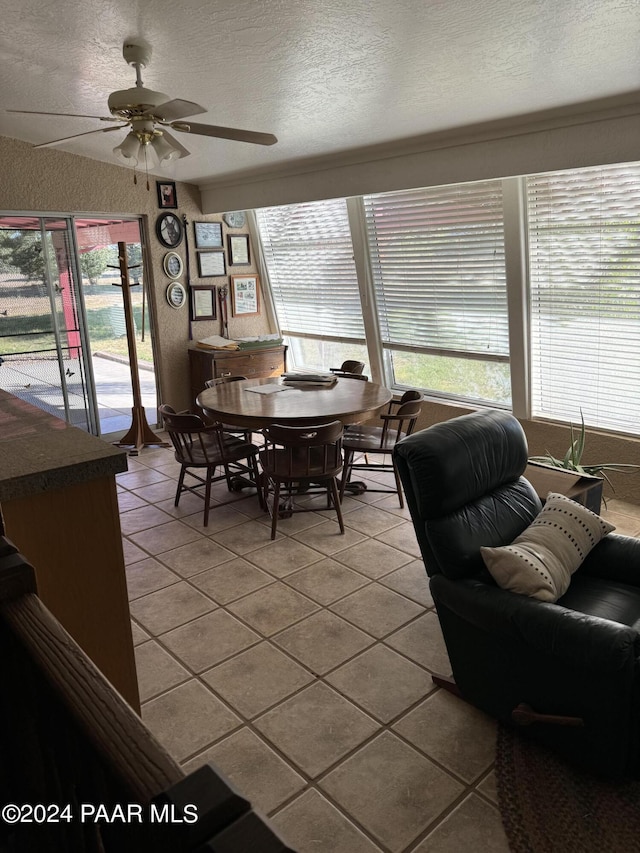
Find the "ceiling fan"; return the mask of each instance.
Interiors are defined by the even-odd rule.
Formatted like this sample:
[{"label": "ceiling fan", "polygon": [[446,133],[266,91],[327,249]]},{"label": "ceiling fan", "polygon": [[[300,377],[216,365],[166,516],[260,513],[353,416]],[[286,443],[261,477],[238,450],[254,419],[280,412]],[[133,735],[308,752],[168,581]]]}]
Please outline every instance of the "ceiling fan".
[{"label": "ceiling fan", "polygon": [[116,126],[97,129],[35,145],[35,148],[49,147],[77,138],[96,133],[105,133],[129,127],[129,131],[122,143],[113,149],[114,153],[123,157],[126,162],[135,166],[143,163],[147,168],[154,159],[159,163],[188,156],[190,152],[168,132],[167,128],[179,132],[265,145],[271,145],[277,142],[275,135],[240,129],[182,121],[183,118],[208,112],[205,108],[196,103],[180,99],[169,99],[168,95],[145,88],[141,78],[141,69],[148,65],[152,54],[152,47],[144,40],[131,38],[123,43],[123,55],[126,62],[136,69],[136,83],[134,88],[112,92],[108,99],[109,117],[101,116],[33,111],[29,110],[6,110],[13,113],[91,118],[106,122],[118,122]]}]

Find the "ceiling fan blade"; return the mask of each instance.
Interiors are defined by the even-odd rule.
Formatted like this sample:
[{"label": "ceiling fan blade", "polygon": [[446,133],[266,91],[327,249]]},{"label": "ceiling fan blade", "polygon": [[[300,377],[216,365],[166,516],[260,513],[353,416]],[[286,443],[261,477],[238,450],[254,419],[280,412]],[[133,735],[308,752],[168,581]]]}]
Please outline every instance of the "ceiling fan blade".
[{"label": "ceiling fan blade", "polygon": [[66,117],[74,117],[98,119],[99,120],[113,122],[113,121],[120,122],[122,119],[115,117],[109,117],[80,114],[72,114],[52,112],[47,112],[23,110],[17,110],[9,109],[5,112],[14,113],[37,115],[59,116]]},{"label": "ceiling fan blade", "polygon": [[175,99],[162,104],[153,110],[154,116],[163,121],[170,122],[189,116],[201,114],[207,112],[205,108],[196,103],[180,99]]},{"label": "ceiling fan blade", "polygon": [[165,130],[163,130],[163,138],[167,141],[176,149],[180,152],[180,157],[189,156],[191,152],[183,146],[181,144],[179,141]]},{"label": "ceiling fan blade", "polygon": [[32,147],[39,148],[49,147],[77,138],[96,133],[104,133],[121,129],[128,126],[127,124],[122,124],[117,127],[100,128],[95,130],[85,132],[39,144]]},{"label": "ceiling fan blade", "polygon": [[190,122],[172,122],[171,127],[175,130],[195,134],[265,145],[272,145],[277,142],[277,138],[271,134],[256,132],[233,128],[201,124]]}]

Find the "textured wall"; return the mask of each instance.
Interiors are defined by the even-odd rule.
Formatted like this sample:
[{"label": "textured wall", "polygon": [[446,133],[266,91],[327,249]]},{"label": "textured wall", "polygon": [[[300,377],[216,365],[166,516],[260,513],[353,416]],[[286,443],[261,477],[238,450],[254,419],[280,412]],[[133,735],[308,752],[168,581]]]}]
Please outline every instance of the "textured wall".
[{"label": "textured wall", "polygon": [[[142,216],[150,262],[149,290],[155,336],[156,362],[161,402],[167,402],[177,408],[189,406],[189,383],[188,376],[189,314],[187,305],[178,311],[170,307],[164,296],[169,281],[163,271],[162,260],[167,250],[156,239],[155,223],[160,211],[157,202],[155,176],[150,176],[150,188],[147,192],[144,175],[138,175],[138,185],[133,184],[133,170],[50,149],[34,149],[26,143],[0,136],[0,211],[109,214]],[[229,281],[222,278],[199,280],[194,247],[192,221],[221,221],[221,214],[205,215],[201,213],[199,189],[193,185],[177,183],[178,216],[186,215],[188,220],[192,283],[222,284]],[[229,306],[229,334],[240,336],[264,334],[271,331],[264,307],[259,316],[233,320]],[[220,332],[220,320],[193,322],[193,335],[196,339]],[[232,273],[256,272],[255,266],[231,268]],[[176,250],[185,261],[185,241]],[[223,223],[223,239],[226,247],[227,227]],[[231,233],[246,233],[247,227]],[[179,280],[186,283],[186,272]]]}]

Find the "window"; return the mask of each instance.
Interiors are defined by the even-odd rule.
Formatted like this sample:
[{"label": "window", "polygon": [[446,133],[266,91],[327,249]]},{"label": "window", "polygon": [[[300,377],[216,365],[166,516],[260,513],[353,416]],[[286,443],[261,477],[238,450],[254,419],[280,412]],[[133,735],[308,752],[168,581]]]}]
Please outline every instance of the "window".
[{"label": "window", "polygon": [[258,210],[257,215],[269,278],[281,330],[288,340],[292,365],[321,369],[338,366],[346,359],[367,360],[362,312],[345,199],[302,204]]},{"label": "window", "polygon": [[527,181],[528,201],[531,309],[532,415],[580,422],[581,409],[588,425],[637,433],[640,420],[640,214],[640,164],[627,164],[530,177]]},{"label": "window", "polygon": [[388,375],[391,385],[417,387],[460,398],[506,404],[510,402],[509,348],[501,181],[479,183],[366,196],[364,202],[378,315]]}]

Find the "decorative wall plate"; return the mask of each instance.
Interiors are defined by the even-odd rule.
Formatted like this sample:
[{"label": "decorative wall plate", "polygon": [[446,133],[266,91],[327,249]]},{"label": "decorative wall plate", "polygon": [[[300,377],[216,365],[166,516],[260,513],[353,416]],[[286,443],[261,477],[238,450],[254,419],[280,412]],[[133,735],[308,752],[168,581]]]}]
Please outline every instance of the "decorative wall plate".
[{"label": "decorative wall plate", "polygon": [[225,222],[229,227],[236,228],[240,228],[244,226],[245,222],[245,215],[244,211],[235,211],[231,212],[223,213],[223,218]]},{"label": "decorative wall plate", "polygon": [[168,277],[174,279],[179,277],[183,271],[183,263],[181,258],[176,252],[169,252],[164,256],[163,263],[163,267],[165,272]]},{"label": "decorative wall plate", "polygon": [[178,309],[182,307],[186,302],[186,290],[182,284],[174,281],[169,284],[166,291],[166,295],[167,301],[171,307]]}]

